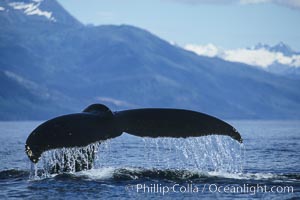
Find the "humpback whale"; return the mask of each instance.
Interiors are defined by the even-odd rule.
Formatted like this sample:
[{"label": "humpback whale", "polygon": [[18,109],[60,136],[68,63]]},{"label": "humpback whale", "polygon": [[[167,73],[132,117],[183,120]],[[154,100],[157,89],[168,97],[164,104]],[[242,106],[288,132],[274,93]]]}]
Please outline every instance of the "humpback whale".
[{"label": "humpback whale", "polygon": [[[150,108],[136,109],[112,112],[109,108],[101,104],[92,104],[79,113],[60,116],[49,120],[43,123],[33,130],[26,140],[25,151],[30,160],[34,163],[38,162],[43,152],[54,149],[62,148],[83,147],[93,143],[102,141],[120,136],[124,132],[141,137],[173,137],[178,138],[195,137],[211,135],[222,135],[229,136],[242,144],[242,138],[238,131],[229,124],[215,117],[195,111],[179,109],[155,108]],[[95,155],[90,155],[92,163]]]}]

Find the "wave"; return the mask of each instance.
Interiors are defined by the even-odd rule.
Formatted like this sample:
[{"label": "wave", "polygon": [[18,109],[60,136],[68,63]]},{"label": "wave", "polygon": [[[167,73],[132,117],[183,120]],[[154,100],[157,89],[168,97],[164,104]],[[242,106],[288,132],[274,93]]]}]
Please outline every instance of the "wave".
[{"label": "wave", "polygon": [[124,181],[136,180],[145,181],[156,181],[187,182],[213,182],[211,181],[228,183],[232,181],[269,181],[273,182],[282,181],[300,182],[300,174],[298,173],[283,174],[263,173],[232,173],[216,171],[206,172],[195,170],[171,169],[159,169],[151,168],[153,169],[128,167],[119,168],[115,167],[104,167],[102,168],[94,169],[73,173],[68,173],[54,174],[47,177],[43,176],[42,171],[40,171],[33,177],[30,171],[16,169],[12,169],[0,171],[0,180],[6,181],[9,180],[40,180],[49,179],[62,180],[85,181]]},{"label": "wave", "polygon": [[222,181],[227,182],[232,180],[267,181],[300,181],[300,174],[295,173],[287,174],[260,173],[238,173],[218,172],[214,171],[210,172],[204,172],[196,170],[169,169],[157,169],[135,168],[127,167],[123,168],[105,167],[106,168],[93,169],[76,173],[62,174],[55,177],[60,179],[63,178],[77,179],[94,180],[112,180],[116,181],[139,180],[152,180],[175,181],[173,182],[184,181],[200,182],[209,181]]}]

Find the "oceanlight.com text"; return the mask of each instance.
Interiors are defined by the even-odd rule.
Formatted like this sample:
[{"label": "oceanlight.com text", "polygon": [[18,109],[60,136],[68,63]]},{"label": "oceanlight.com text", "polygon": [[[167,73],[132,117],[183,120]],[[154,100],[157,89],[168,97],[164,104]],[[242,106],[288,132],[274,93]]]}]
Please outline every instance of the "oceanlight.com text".
[{"label": "oceanlight.com text", "polygon": [[231,185],[207,184],[188,184],[184,185],[178,184],[170,185],[166,185],[155,183],[151,184],[140,184],[126,185],[125,190],[129,192],[162,194],[163,195],[170,193],[222,193],[235,194],[233,193],[240,194],[247,194],[254,195],[258,193],[293,193],[293,186],[273,186],[275,185],[270,186],[261,184],[253,184]]}]

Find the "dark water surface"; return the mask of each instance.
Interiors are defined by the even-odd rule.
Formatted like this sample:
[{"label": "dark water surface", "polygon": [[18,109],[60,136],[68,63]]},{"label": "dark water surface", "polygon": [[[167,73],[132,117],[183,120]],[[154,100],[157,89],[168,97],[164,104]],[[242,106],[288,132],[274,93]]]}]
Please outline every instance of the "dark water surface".
[{"label": "dark water surface", "polygon": [[32,166],[24,152],[24,144],[29,133],[41,122],[0,122],[0,199],[112,199],[133,198],[154,199],[158,198],[181,199],[253,199],[300,199],[300,121],[231,121],[230,123],[236,127],[244,139],[244,146],[225,136],[212,136],[197,138],[178,139],[164,138],[157,139],[141,138],[124,134],[118,138],[102,143],[99,148],[94,168],[90,170],[76,173],[63,173],[54,175],[43,172],[45,166],[55,162],[53,155],[59,153],[74,154],[74,150],[58,150],[45,153],[37,166]]}]

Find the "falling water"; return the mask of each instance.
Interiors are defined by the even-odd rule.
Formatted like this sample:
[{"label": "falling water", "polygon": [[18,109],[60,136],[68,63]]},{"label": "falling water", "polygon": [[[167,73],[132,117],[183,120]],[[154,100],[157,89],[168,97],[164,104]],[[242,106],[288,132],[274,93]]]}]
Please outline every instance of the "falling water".
[{"label": "falling water", "polygon": [[97,159],[97,154],[99,147],[100,143],[94,143],[84,147],[64,148],[56,149],[44,152],[41,157],[37,164],[32,164],[31,177],[36,178],[44,178],[48,177],[52,174],[64,172],[70,172],[72,173],[77,171],[90,169],[94,166],[92,160]]},{"label": "falling water", "polygon": [[[109,167],[120,168],[124,167],[167,170],[168,169],[197,171],[206,172],[217,172],[238,173],[242,173],[244,147],[234,140],[229,137],[223,136],[211,136],[183,138],[143,138],[132,136],[126,134],[122,136],[114,139],[104,141],[100,143],[96,143],[80,148],[62,148],[44,152],[39,162],[32,171],[32,176],[42,178],[51,176],[52,173],[59,173],[66,171],[72,173],[81,170],[91,169],[92,167],[97,168]],[[95,162],[91,163],[92,158]]]},{"label": "falling water", "polygon": [[[208,171],[222,171],[230,173],[238,173],[242,172],[244,146],[229,137],[223,136],[189,137],[191,138],[141,138],[127,135],[127,138],[123,136],[118,138],[107,141],[104,145],[100,144],[99,156],[96,162],[96,167],[102,168],[103,167],[136,167],[149,168],[170,169]],[[117,150],[121,152],[116,152]]]},{"label": "falling water", "polygon": [[243,146],[230,138],[219,136],[210,136],[206,137],[188,138],[184,139],[172,138],[152,139],[148,138],[144,140],[145,146],[145,152],[152,152],[145,155],[149,156],[145,159],[151,163],[155,166],[162,168],[184,169],[203,171],[223,171],[233,173],[237,173],[242,172],[243,157],[242,159]]}]

